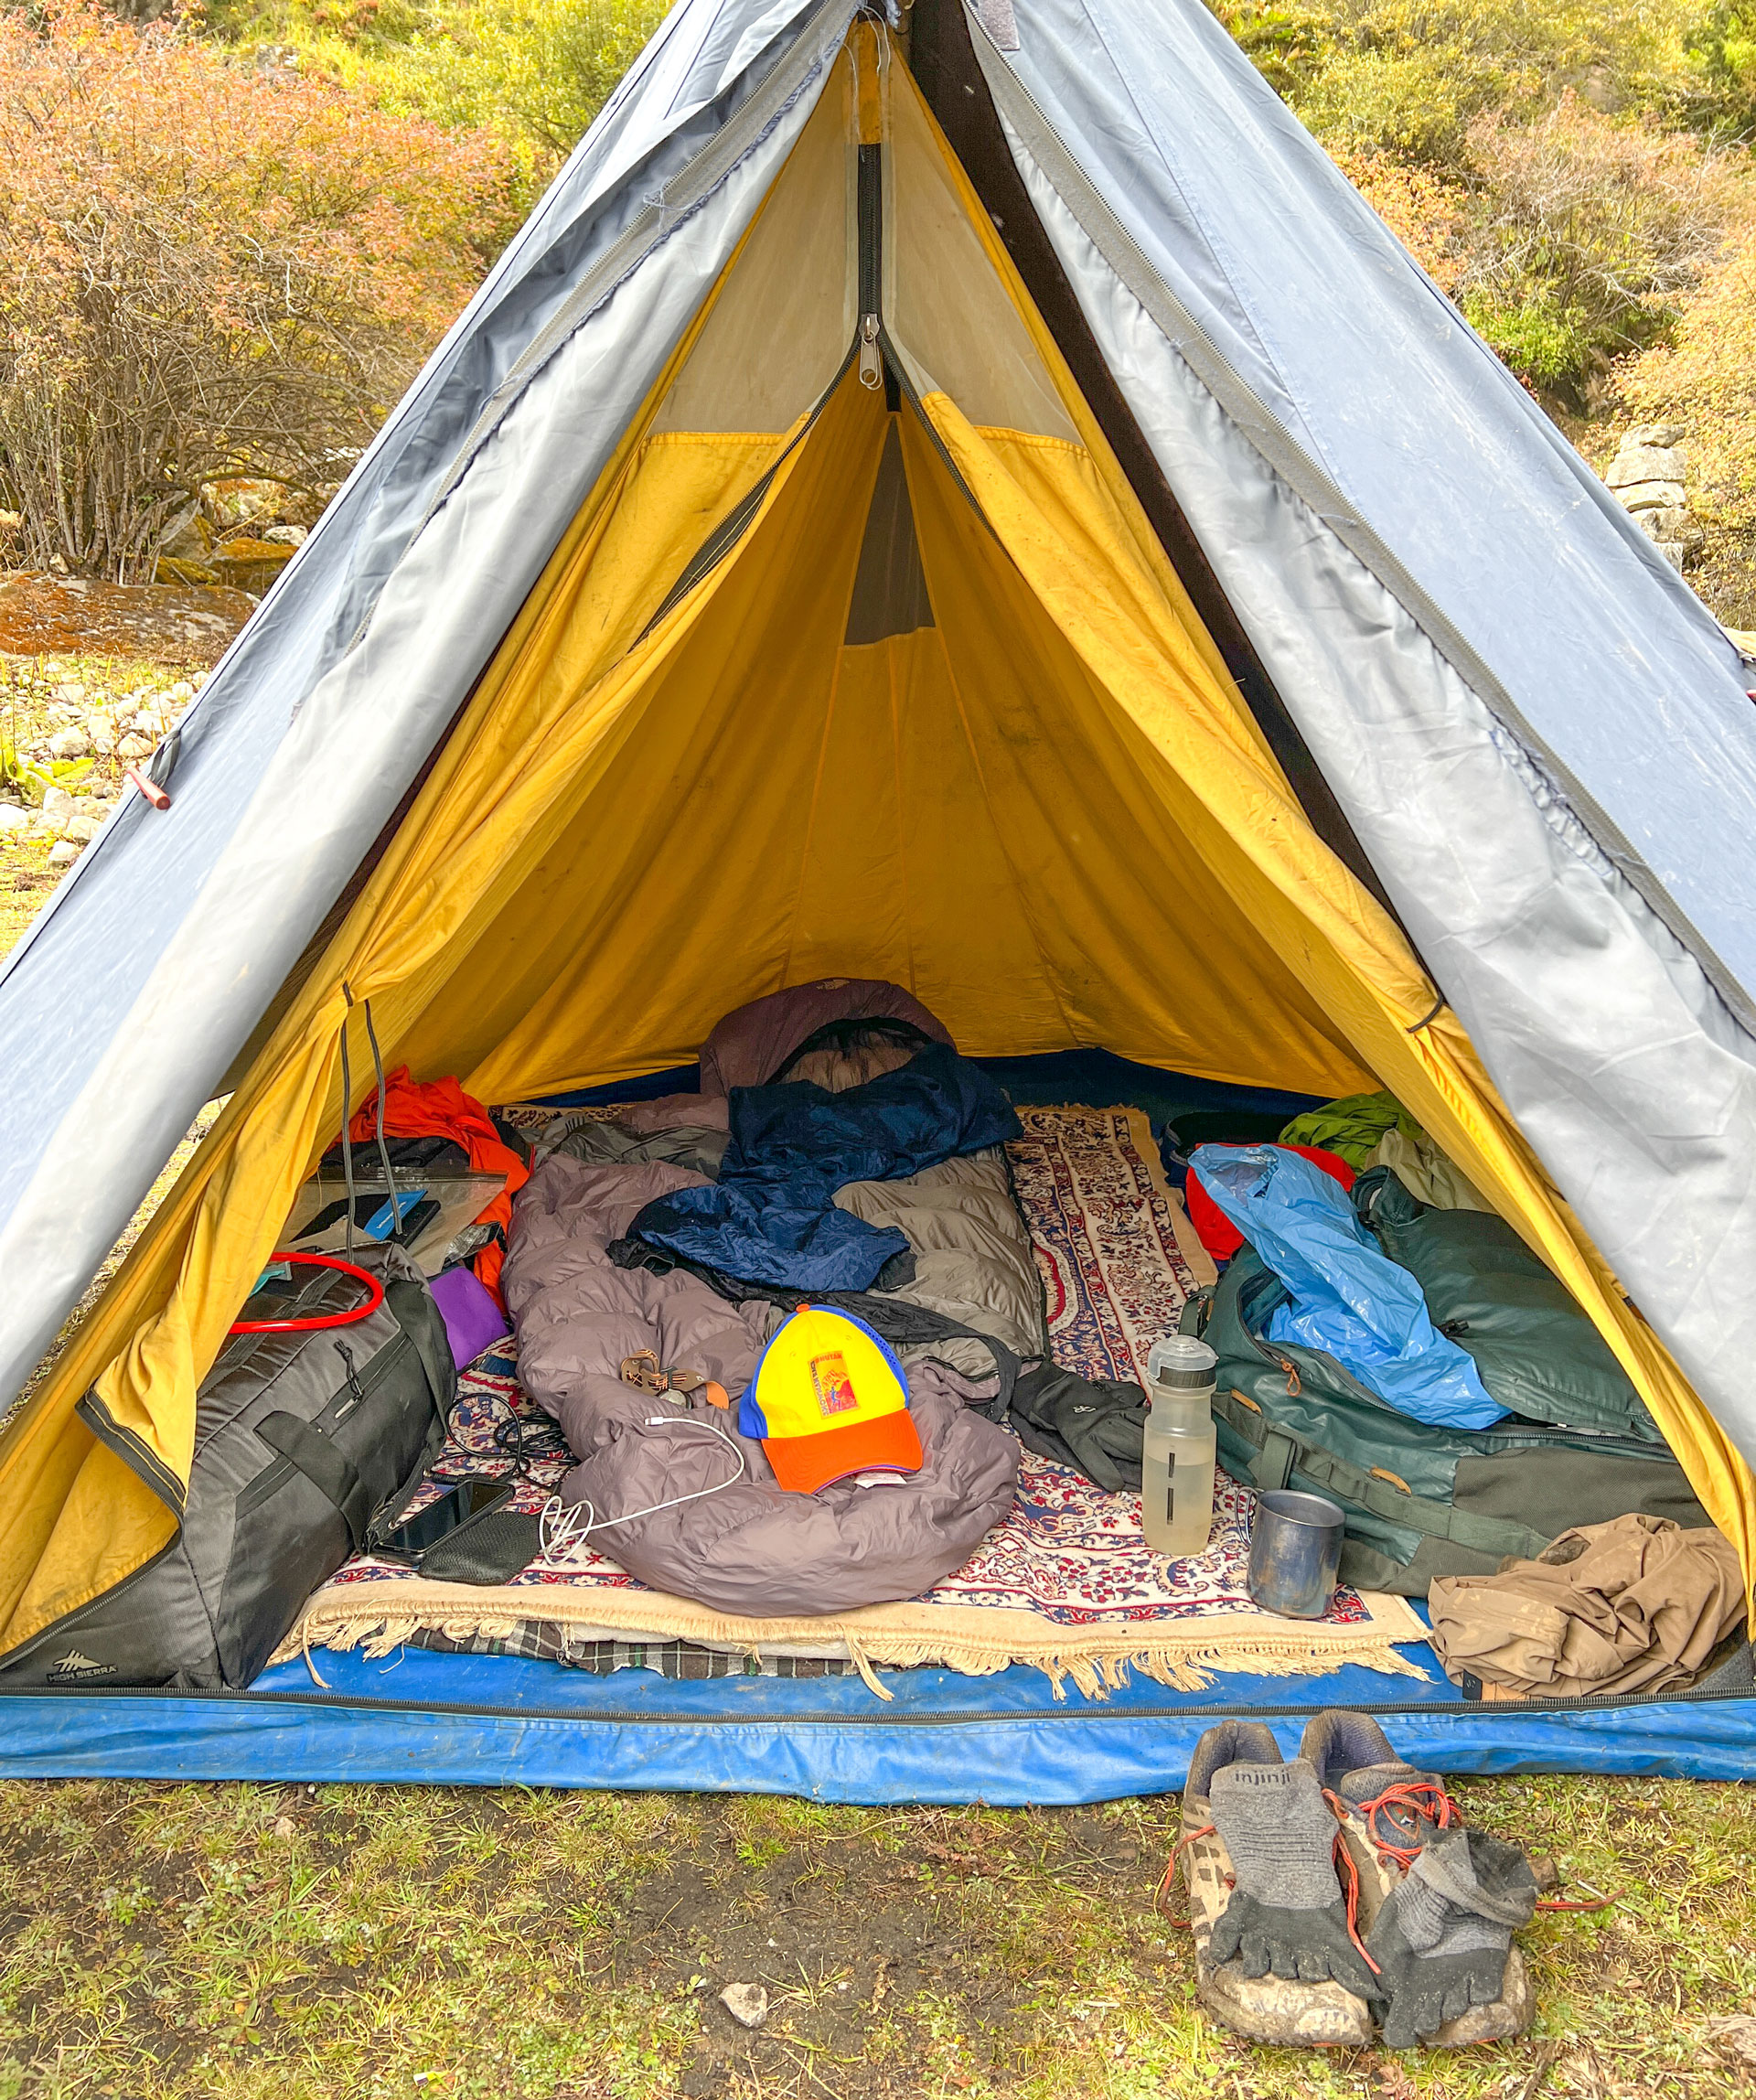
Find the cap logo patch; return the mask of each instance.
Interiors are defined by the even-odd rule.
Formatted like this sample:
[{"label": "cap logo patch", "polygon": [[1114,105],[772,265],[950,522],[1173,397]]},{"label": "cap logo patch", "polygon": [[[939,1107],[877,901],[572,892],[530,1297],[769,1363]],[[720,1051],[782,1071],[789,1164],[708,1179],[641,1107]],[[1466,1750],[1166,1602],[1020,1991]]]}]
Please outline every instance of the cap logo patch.
[{"label": "cap logo patch", "polygon": [[810,1372],[820,1411],[825,1417],[852,1410],[859,1405],[853,1384],[843,1353],[838,1350],[810,1358]]}]

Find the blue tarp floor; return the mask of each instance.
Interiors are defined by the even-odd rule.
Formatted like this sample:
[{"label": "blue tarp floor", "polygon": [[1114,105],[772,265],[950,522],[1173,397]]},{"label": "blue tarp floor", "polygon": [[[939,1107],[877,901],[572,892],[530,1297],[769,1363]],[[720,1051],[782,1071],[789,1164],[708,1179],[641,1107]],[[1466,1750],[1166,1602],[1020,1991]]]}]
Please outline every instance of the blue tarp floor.
[{"label": "blue tarp floor", "polygon": [[1058,1701],[1045,1675],[1023,1666],[980,1678],[933,1668],[883,1673],[892,1701],[881,1701],[860,1678],[794,1680],[750,1677],[683,1683],[635,1668],[605,1677],[548,1662],[404,1650],[380,1659],[319,1650],[320,1690],[301,1661],[274,1666],[244,1694],[79,1693],[0,1695],[0,1777],[126,1776],[191,1780],[354,1781],[783,1793],[842,1803],[1069,1805],[1179,1789],[1196,1737],[1221,1714],[1249,1710],[1267,1720],[1290,1752],[1310,1711],[1329,1705],[1373,1709],[1412,1762],[1452,1773],[1618,1773],[1725,1780],[1756,1779],[1756,1695],[1746,1654],[1687,1699],[1535,1709],[1465,1701],[1420,1645],[1402,1651],[1429,1669],[1429,1684],[1350,1666],[1315,1677],[1217,1677],[1210,1691],[1181,1695],[1143,1678],[1095,1702],[1072,1690]]}]

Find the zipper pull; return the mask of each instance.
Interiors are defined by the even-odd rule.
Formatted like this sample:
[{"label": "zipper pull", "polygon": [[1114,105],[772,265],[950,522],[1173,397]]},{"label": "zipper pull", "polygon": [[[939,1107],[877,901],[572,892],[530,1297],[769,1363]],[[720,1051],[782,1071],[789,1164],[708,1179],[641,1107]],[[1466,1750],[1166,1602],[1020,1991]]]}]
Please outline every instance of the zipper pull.
[{"label": "zipper pull", "polygon": [[338,1339],[333,1345],[344,1362],[351,1397],[337,1409],[336,1418],[337,1423],[366,1398],[359,1375],[354,1354],[346,1342]]},{"label": "zipper pull", "polygon": [[883,385],[882,359],[878,343],[881,324],[879,316],[874,312],[862,315],[860,330],[859,377],[861,384],[868,390],[876,390]]}]

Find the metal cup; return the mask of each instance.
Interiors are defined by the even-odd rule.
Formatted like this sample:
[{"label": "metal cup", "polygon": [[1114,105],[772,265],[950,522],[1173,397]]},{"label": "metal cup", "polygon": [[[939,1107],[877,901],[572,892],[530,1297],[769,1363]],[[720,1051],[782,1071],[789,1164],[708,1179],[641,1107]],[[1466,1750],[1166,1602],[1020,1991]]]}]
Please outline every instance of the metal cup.
[{"label": "metal cup", "polygon": [[1331,1501],[1314,1495],[1285,1490],[1262,1492],[1258,1497],[1247,1570],[1247,1591],[1258,1606],[1279,1615],[1318,1620],[1326,1612],[1335,1588],[1345,1521],[1344,1510]]}]

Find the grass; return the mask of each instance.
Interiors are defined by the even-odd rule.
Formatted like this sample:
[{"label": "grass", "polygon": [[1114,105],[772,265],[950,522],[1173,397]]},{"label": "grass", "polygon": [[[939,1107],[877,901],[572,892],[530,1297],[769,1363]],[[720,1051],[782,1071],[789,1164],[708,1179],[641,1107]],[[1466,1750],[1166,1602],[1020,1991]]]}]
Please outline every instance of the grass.
[{"label": "grass", "polygon": [[[377,2100],[380,2095],[610,2100],[697,2095],[746,2100],[1010,2094],[1025,2100],[1361,2095],[1390,2100],[1597,2100],[1750,2092],[1756,2083],[1736,2042],[1756,2036],[1756,1789],[1665,1781],[1529,1779],[1458,1783],[1468,1816],[1555,1856],[1573,1893],[1625,1891],[1606,1912],[1542,1917],[1526,1938],[1540,2009],[1529,2038],[1460,2055],[1307,2054],[1254,2049],[1206,2023],[1195,2009],[1188,1938],[1151,1900],[1177,1822],[1174,1798],[1151,1798],[1077,1810],[850,1809],[778,1798],[345,1786],[0,1784],[0,2100]],[[0,848],[0,955],[14,942],[53,882],[43,845]],[[68,678],[118,692],[171,671],[82,663],[49,667],[30,692]],[[763,1983],[772,2014],[755,2034],[735,2027],[716,1997],[733,1980]],[[130,1229],[137,1232],[192,1149],[192,1131]]]},{"label": "grass", "polygon": [[[0,1906],[8,1943],[0,1975],[0,2096],[266,2099],[270,2095],[541,2095],[543,2100],[645,2100],[646,2095],[1016,2095],[1024,2100],[1149,2095],[1555,2096],[1695,2095],[1748,2087],[1734,2045],[1756,1989],[1755,1793],[1673,1782],[1460,1782],[1466,1814],[1554,1852],[1573,1886],[1629,1892],[1607,1912],[1543,1916],[1526,1937],[1541,2009],[1529,2038],[1454,2055],[1275,2052],[1241,2044],[1198,2017],[1187,1938],[1151,1898],[1175,1826],[1176,1802],[1162,1797],[1076,1810],[849,1809],[775,1798],[254,1785],[194,1787],[97,1783],[0,1786]],[[771,2014],[754,2034],[733,2025],[716,1995],[733,1980],[764,1984]]]}]

